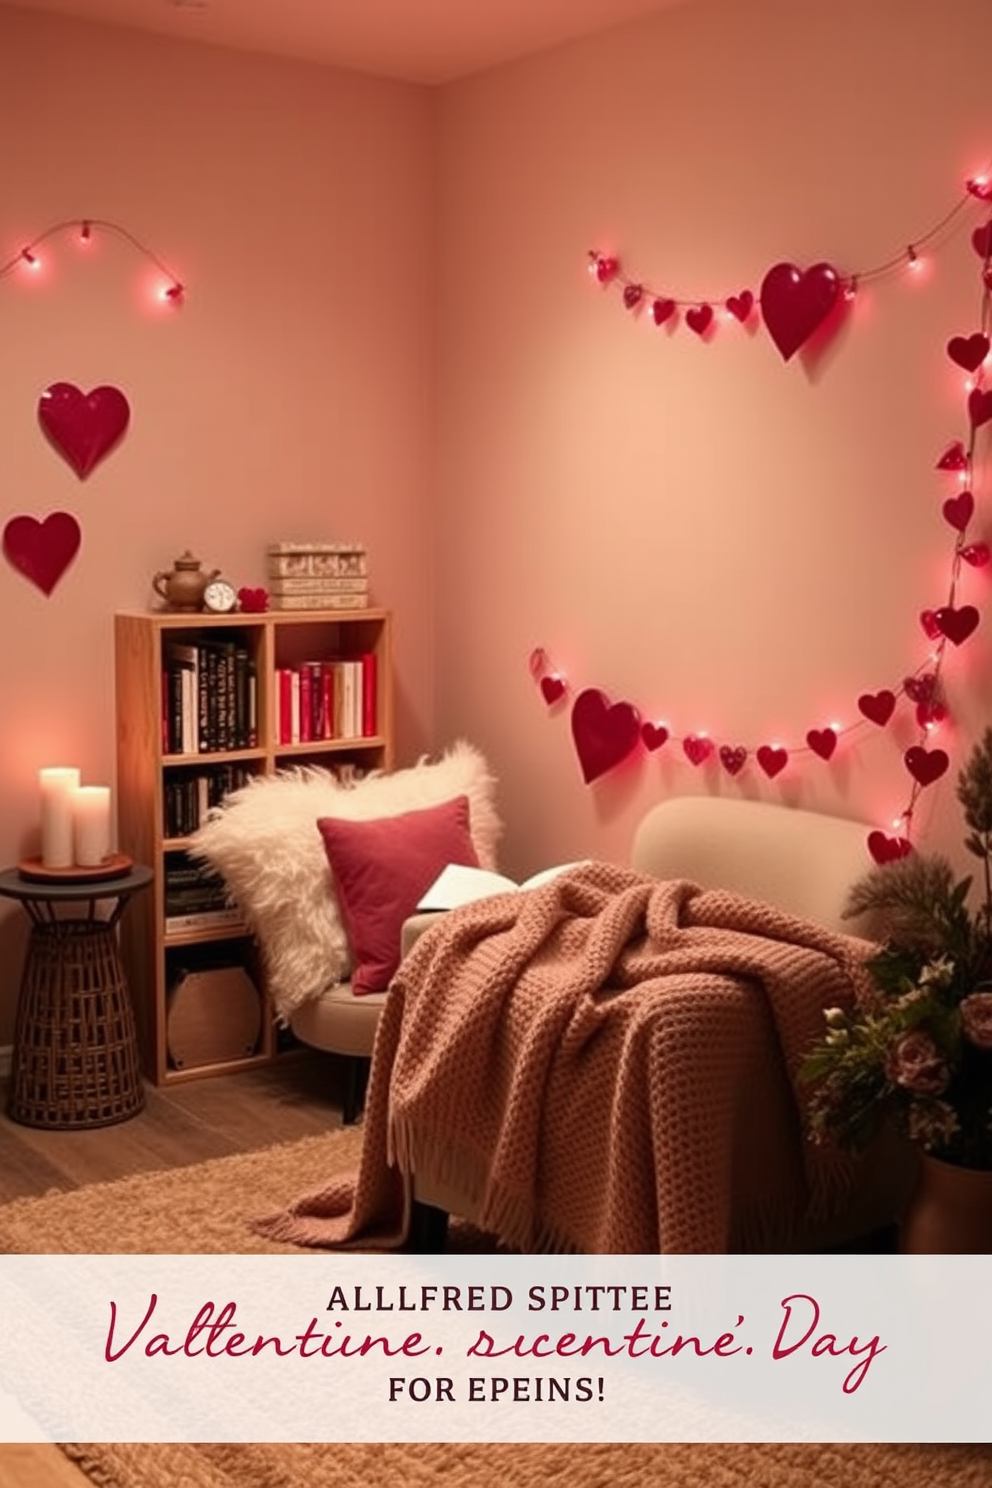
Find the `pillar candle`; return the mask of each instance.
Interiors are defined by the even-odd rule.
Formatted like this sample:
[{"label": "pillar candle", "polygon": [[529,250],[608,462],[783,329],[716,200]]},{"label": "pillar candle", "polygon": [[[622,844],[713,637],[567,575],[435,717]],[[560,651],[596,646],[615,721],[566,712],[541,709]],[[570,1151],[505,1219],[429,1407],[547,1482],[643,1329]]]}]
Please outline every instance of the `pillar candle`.
[{"label": "pillar candle", "polygon": [[39,772],[41,802],[42,864],[49,868],[69,867],[73,864],[73,837],[72,792],[80,786],[80,769],[64,767],[46,767]]},{"label": "pillar candle", "polygon": [[105,786],[82,786],[74,790],[71,795],[74,848],[74,864],[81,866],[96,866],[108,859],[110,852],[110,788]]}]

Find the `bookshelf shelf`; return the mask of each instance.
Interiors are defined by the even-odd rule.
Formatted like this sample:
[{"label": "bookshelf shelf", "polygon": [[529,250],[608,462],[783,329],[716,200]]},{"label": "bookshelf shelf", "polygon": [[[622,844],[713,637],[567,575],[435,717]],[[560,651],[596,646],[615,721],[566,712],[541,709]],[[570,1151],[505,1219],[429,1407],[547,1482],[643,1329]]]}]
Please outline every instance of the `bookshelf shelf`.
[{"label": "bookshelf shelf", "polygon": [[[191,862],[185,855],[201,813],[248,777],[311,762],[328,768],[391,769],[393,761],[391,614],[385,609],[289,611],[219,615],[164,612],[122,612],[115,616],[118,847],[153,870],[151,890],[137,899],[121,927],[122,949],[134,998],[143,1067],[155,1084],[232,1072],[282,1056],[274,1024],[266,1008],[264,982],[257,948],[242,924],[233,923],[166,929],[166,914],[186,913]],[[231,1058],[173,1062],[169,1050],[170,994],[177,978],[193,970],[208,973],[236,965],[247,969],[264,1002],[256,1051],[246,1056],[233,1039]],[[340,706],[345,662],[353,663],[349,687],[352,727],[344,731]],[[220,996],[215,1009],[204,1007],[205,1022],[227,1016]],[[223,1041],[224,1027],[214,1024],[208,1041],[212,1051]],[[313,689],[302,686],[306,670]]]}]

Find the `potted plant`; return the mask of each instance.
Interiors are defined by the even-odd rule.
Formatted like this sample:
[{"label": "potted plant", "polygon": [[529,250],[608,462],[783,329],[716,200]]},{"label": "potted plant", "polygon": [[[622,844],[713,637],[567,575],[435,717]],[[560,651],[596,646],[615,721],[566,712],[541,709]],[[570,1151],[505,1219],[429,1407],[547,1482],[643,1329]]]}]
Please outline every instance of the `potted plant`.
[{"label": "potted plant", "polygon": [[[850,889],[845,916],[869,916],[882,945],[867,963],[872,987],[851,1013],[835,1007],[825,1011],[826,1034],[808,1053],[800,1073],[813,1084],[808,1115],[811,1140],[858,1149],[887,1120],[914,1142],[920,1153],[920,1184],[904,1229],[904,1249],[988,1249],[992,1243],[992,730],[988,728],[958,775],[956,792],[968,830],[963,846],[982,864],[979,884],[970,876],[958,879],[946,856],[913,852],[896,862],[872,868]],[[935,1218],[942,1227],[969,1215],[969,1233],[940,1243],[928,1225]]]}]

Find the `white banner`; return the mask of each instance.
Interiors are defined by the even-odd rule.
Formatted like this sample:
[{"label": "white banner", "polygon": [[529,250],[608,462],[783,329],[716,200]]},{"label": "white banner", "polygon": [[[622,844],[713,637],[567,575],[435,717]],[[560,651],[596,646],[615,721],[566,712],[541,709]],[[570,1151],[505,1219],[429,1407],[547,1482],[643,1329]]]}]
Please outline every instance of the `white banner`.
[{"label": "white banner", "polygon": [[316,1252],[297,1256],[0,1256],[0,1441],[651,1441],[979,1442],[988,1440],[992,1386],[992,1264],[988,1256],[407,1256]]}]

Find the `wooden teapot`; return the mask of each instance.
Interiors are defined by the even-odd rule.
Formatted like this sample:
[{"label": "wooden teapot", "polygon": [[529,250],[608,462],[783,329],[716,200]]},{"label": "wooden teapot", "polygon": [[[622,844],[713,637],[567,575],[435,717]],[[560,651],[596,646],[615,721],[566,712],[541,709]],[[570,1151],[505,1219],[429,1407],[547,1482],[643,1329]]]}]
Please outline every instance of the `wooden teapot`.
[{"label": "wooden teapot", "polygon": [[187,549],[175,562],[172,570],[158,572],[153,576],[152,587],[172,610],[194,612],[202,609],[206,587],[219,575],[220,570],[204,571],[201,562]]}]

